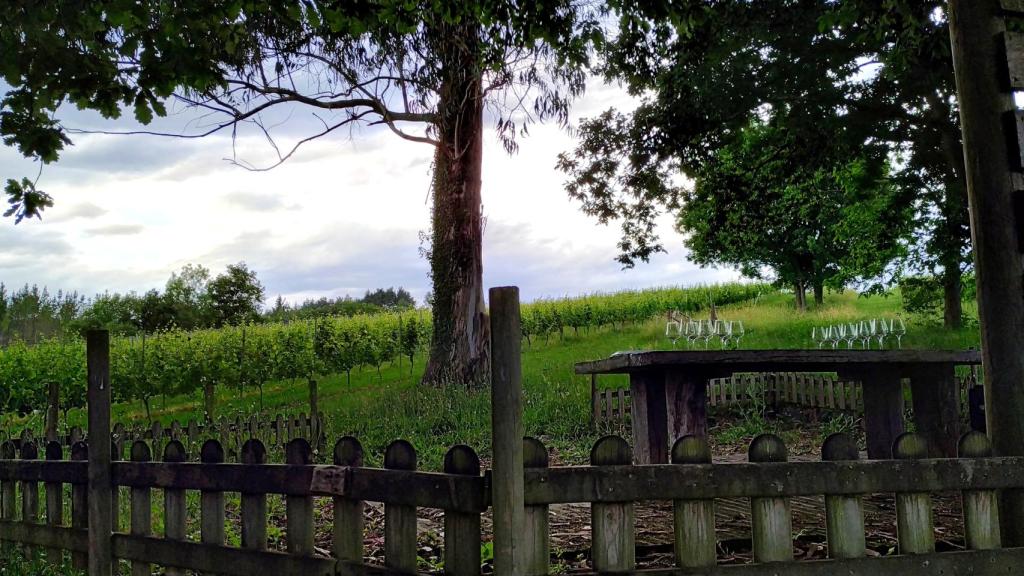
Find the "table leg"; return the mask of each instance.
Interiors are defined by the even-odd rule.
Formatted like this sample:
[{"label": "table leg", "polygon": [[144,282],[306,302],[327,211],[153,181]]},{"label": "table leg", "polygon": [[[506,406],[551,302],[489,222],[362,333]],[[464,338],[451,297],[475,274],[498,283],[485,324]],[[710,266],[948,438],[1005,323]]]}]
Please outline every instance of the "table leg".
[{"label": "table leg", "polygon": [[667,463],[669,451],[664,372],[652,371],[641,373],[631,373],[630,378],[630,387],[632,406],[631,416],[635,463],[640,464]]},{"label": "table leg", "polygon": [[897,436],[904,432],[902,387],[899,373],[889,369],[881,368],[860,372],[857,376],[861,380],[863,388],[864,421],[868,458],[873,459],[890,459],[892,455],[892,446]]},{"label": "table leg", "polygon": [[915,423],[917,432],[925,437],[928,443],[930,456],[936,458],[956,457],[957,446],[960,434],[959,393],[953,365],[928,365],[915,368],[911,374],[911,389]]},{"label": "table leg", "polygon": [[696,371],[672,371],[666,373],[665,382],[665,388],[668,428],[668,446],[671,447],[677,439],[686,435],[707,436],[706,400],[708,379],[707,375]]}]

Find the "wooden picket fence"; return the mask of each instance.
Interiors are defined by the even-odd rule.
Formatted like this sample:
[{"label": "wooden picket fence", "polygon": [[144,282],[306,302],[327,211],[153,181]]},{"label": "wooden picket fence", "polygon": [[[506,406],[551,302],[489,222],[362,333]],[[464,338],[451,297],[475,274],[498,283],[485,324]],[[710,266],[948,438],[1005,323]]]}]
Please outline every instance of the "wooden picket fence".
[{"label": "wooden picket fence", "polygon": [[[839,380],[836,375],[808,373],[751,373],[747,374],[736,374],[730,377],[710,379],[707,388],[707,403],[711,407],[752,404],[756,402],[775,408],[787,405],[824,410],[857,413],[863,413],[863,389],[860,382]],[[599,389],[593,374],[591,385],[591,406],[592,422],[595,428],[626,430],[631,412],[631,397],[629,388],[613,388]],[[972,424],[978,419],[976,413],[983,400],[973,393],[979,389],[977,374],[968,374],[958,378],[965,414],[972,414]],[[976,429],[983,430],[982,426],[972,426]]]},{"label": "wooden picket fence", "polygon": [[[1009,545],[1021,544],[1024,512],[1007,507],[1000,525],[996,493],[1024,490],[1024,457],[993,457],[987,437],[975,431],[961,439],[959,459],[929,459],[924,439],[910,432],[899,437],[893,449],[896,459],[862,461],[851,437],[832,434],[822,447],[822,461],[787,462],[787,448],[779,437],[764,434],[752,442],[747,463],[713,463],[706,439],[690,436],[675,441],[670,464],[634,465],[630,445],[619,436],[604,436],[593,446],[588,466],[549,467],[547,448],[536,439],[523,439],[518,292],[513,288],[491,289],[492,469],[482,474],[480,460],[471,448],[457,445],[446,453],[442,473],[418,471],[414,446],[399,439],[385,449],[382,468],[365,467],[360,441],[349,436],[336,441],[328,464],[317,464],[309,441],[299,438],[287,442],[283,464],[267,464],[267,448],[258,438],[245,441],[235,464],[217,438],[202,443],[198,462],[190,462],[184,443],[171,439],[157,456],[145,439],[132,442],[128,461],[122,461],[110,427],[109,335],[101,331],[88,334],[89,428],[93,443],[76,442],[68,453],[60,442],[47,443],[40,460],[39,447],[29,439],[17,450],[10,440],[0,445],[0,547],[20,546],[23,553],[40,547],[54,564],[68,552],[73,566],[88,568],[88,576],[112,576],[115,558],[130,562],[132,576],[151,574],[156,565],[172,576],[193,572],[229,575],[417,574],[417,508],[443,510],[443,573],[468,576],[481,574],[482,514],[492,511],[494,575],[537,576],[551,572],[550,505],[590,503],[591,574],[628,573],[636,571],[635,502],[672,501],[676,568],[642,571],[646,574],[828,575],[869,573],[876,576],[950,574],[992,575],[1014,573],[1024,564],[1024,548],[1003,546],[1002,525]],[[715,529],[715,499],[749,498],[754,563],[719,568]],[[824,495],[829,560],[794,562],[790,498]],[[867,556],[862,495],[895,493],[899,553],[876,558]],[[960,491],[964,510],[963,552],[936,552],[931,493]],[[384,560],[380,566],[364,563],[363,544],[364,502],[384,503]],[[268,550],[268,495],[280,495],[286,501],[284,550]],[[329,552],[313,546],[315,499],[332,498],[334,515]],[[239,493],[239,546],[226,542],[225,493]],[[189,522],[188,494],[199,492],[198,541],[187,537]],[[153,506],[163,513],[163,534],[153,533]],[[122,490],[129,497],[129,518],[119,518]],[[70,519],[63,518],[64,498],[70,495]]]}]

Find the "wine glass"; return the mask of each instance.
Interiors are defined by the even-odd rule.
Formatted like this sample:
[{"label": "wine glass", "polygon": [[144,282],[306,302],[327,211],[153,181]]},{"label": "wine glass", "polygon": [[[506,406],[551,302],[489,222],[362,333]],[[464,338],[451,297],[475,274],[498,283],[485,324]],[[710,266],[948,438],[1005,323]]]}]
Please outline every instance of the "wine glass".
[{"label": "wine glass", "polygon": [[858,323],[859,327],[859,331],[862,347],[864,349],[870,349],[870,343],[872,338],[869,323],[863,320]]},{"label": "wine glass", "polygon": [[716,320],[712,320],[710,319],[706,321],[703,339],[705,344],[705,349],[708,349],[710,339],[718,336],[719,332],[719,322]]},{"label": "wine glass", "polygon": [[891,321],[890,326],[892,333],[896,337],[897,341],[897,347],[901,349],[901,342],[902,336],[906,335],[906,327],[904,322],[902,318],[898,317]]},{"label": "wine glass", "polygon": [[681,321],[676,319],[671,319],[666,322],[665,336],[670,339],[673,346],[674,347],[679,339],[682,335],[682,328]]},{"label": "wine glass", "polygon": [[836,344],[843,341],[847,340],[848,335],[847,332],[847,325],[844,323],[840,323],[834,327],[837,335],[836,340]]},{"label": "wine glass", "polygon": [[852,322],[848,324],[847,339],[848,349],[852,349],[854,342],[860,340],[860,324],[856,322]]},{"label": "wine glass", "polygon": [[839,336],[838,331],[836,326],[831,325],[826,328],[827,339],[831,344],[832,349],[836,349],[839,341]]},{"label": "wine glass", "polygon": [[816,344],[818,349],[821,349],[823,344],[825,340],[824,329],[816,326],[812,326],[812,330],[811,337],[812,341]]},{"label": "wine glass", "polygon": [[735,342],[735,348],[739,350],[741,338],[745,335],[744,322],[737,320],[733,329],[733,334]]},{"label": "wine glass", "polygon": [[702,337],[702,323],[699,321],[691,321],[693,320],[687,322],[687,343],[690,348],[694,347],[697,340]]},{"label": "wine glass", "polygon": [[884,349],[884,345],[885,339],[890,335],[891,327],[886,323],[885,319],[879,319],[878,326],[879,326],[877,335],[877,339],[879,344],[879,349]]},{"label": "wine glass", "polygon": [[719,321],[721,346],[722,350],[728,348],[729,342],[733,337],[733,321]]}]

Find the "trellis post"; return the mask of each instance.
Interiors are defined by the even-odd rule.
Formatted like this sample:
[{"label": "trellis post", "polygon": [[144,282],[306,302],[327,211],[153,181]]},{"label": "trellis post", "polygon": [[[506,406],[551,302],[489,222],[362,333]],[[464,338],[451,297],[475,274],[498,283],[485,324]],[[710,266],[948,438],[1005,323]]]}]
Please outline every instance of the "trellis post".
[{"label": "trellis post", "polygon": [[112,506],[110,412],[111,408],[109,346],[109,333],[104,330],[94,330],[87,333],[88,409],[89,434],[88,481],[88,576],[111,576],[112,568],[111,538],[112,534]]}]

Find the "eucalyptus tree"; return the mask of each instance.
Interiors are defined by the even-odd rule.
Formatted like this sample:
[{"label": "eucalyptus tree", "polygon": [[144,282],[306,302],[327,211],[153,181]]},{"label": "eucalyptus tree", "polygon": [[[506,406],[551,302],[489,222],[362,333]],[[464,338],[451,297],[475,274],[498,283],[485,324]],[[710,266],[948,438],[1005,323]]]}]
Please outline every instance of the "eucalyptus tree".
[{"label": "eucalyptus tree", "polygon": [[[566,122],[569,103],[584,87],[590,46],[599,36],[601,9],[575,0],[471,0],[463,2],[376,0],[243,1],[231,0],[170,4],[153,0],[77,2],[45,0],[17,5],[0,13],[0,73],[10,87],[0,105],[0,130],[6,143],[43,162],[53,162],[71,138],[60,118],[63,104],[93,109],[112,119],[129,107],[142,124],[167,113],[166,101],[172,98],[210,114],[214,124],[197,136],[249,126],[260,133],[273,131],[268,117],[273,109],[305,110],[323,121],[291,149],[280,149],[277,163],[287,160],[304,142],[358,125],[381,126],[400,138],[434,147],[430,264],[433,283],[434,333],[426,381],[480,383],[487,378],[489,341],[482,287],[481,160],[485,110],[492,116],[498,137],[510,153],[530,122],[548,119]],[[9,215],[19,219],[39,214],[53,200],[28,179],[8,181]]]}]

